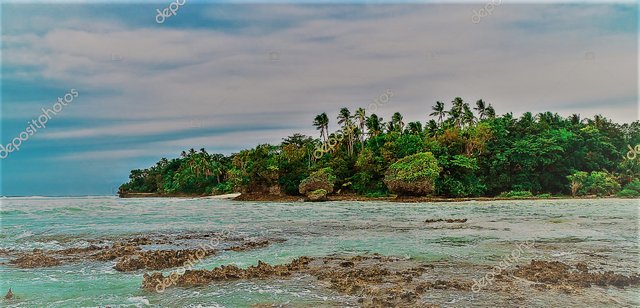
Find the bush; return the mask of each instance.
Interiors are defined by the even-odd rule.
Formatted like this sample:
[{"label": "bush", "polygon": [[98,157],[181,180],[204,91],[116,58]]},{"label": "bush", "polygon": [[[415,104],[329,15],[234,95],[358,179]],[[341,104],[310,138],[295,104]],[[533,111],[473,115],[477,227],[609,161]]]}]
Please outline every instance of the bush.
[{"label": "bush", "polygon": [[624,189],[619,192],[618,192],[617,196],[620,197],[640,197],[640,180],[635,180],[625,185]]},{"label": "bush", "polygon": [[617,193],[618,198],[619,197],[640,197],[640,192],[634,190],[628,189],[627,190],[626,188]]},{"label": "bush", "polygon": [[440,169],[435,158],[431,152],[424,152],[405,157],[392,164],[387,171],[385,175],[384,182],[391,192],[401,195],[416,195],[420,196],[430,194],[434,189],[434,181],[440,173]]},{"label": "bush", "polygon": [[542,198],[551,198],[552,196],[551,194],[547,193],[543,194],[540,194],[535,197]]},{"label": "bush", "polygon": [[529,191],[511,191],[509,192],[504,192],[499,195],[499,197],[506,198],[529,198],[533,197],[533,194]]},{"label": "bush", "polygon": [[631,190],[635,191],[640,193],[640,180],[636,179],[624,186],[624,189]]},{"label": "bush", "polygon": [[605,172],[597,171],[593,171],[589,174],[585,172],[577,172],[567,177],[571,182],[570,186],[573,196],[590,194],[599,196],[612,195],[616,193],[620,190],[620,185],[612,174]]}]

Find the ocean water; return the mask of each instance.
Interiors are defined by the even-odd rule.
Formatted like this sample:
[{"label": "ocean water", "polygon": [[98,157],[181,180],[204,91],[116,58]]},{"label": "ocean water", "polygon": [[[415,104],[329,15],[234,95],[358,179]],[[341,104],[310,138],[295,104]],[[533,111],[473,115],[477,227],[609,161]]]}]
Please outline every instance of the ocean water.
[{"label": "ocean water", "polygon": [[[228,231],[246,237],[283,239],[265,248],[242,252],[226,251],[206,259],[194,267],[208,269],[227,263],[246,268],[260,260],[273,264],[287,263],[299,256],[355,255],[376,253],[438,264],[448,264],[460,269],[458,275],[466,279],[478,279],[486,273],[465,269],[468,264],[493,266],[520,242],[535,241],[535,248],[525,252],[525,257],[566,262],[583,261],[623,274],[640,273],[638,230],[639,200],[607,199],[581,200],[535,200],[446,203],[337,202],[313,203],[238,202],[229,200],[195,199],[121,199],[110,197],[53,198],[1,198],[0,249],[29,251],[35,248],[49,250],[88,246],[90,240],[101,239],[108,243],[119,238],[149,235],[174,235],[197,231]],[[356,298],[342,295],[314,282],[312,277],[224,282],[196,288],[170,288],[163,293],[149,292],[140,288],[144,271],[124,273],[112,269],[115,262],[84,261],[46,268],[20,269],[8,264],[10,258],[0,255],[0,291],[3,295],[11,286],[16,298],[9,301],[0,298],[0,307],[247,307],[256,304],[276,304],[291,307],[318,307],[357,306]],[[624,289],[593,287],[572,298],[546,292],[532,296],[531,306],[544,307],[560,305],[573,306],[631,307],[640,305],[638,286]],[[498,295],[438,294],[425,295],[445,307],[487,306],[497,302],[508,306],[509,300]],[[464,224],[425,223],[426,219],[467,218]]]}]

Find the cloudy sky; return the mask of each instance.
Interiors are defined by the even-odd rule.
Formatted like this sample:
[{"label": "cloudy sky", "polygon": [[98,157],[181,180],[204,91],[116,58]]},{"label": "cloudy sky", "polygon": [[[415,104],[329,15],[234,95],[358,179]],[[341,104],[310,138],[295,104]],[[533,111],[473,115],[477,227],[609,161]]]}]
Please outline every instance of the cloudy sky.
[{"label": "cloudy sky", "polygon": [[318,135],[311,125],[314,115],[326,111],[332,120],[330,129],[337,129],[335,117],[340,107],[364,108],[389,88],[395,95],[375,113],[387,119],[398,110],[408,121],[426,121],[435,101],[449,102],[457,95],[471,103],[481,98],[494,105],[498,114],[551,111],[566,115],[578,113],[587,118],[599,113],[620,123],[638,120],[638,8],[636,2],[588,4],[518,4],[478,2],[459,4],[434,3],[268,4],[203,3],[189,0],[161,24],[156,22],[157,9],[168,8],[170,1],[131,4],[77,3],[55,4],[4,3],[1,8],[2,49],[1,143],[6,146],[59,97],[75,88],[80,95],[5,158],[0,161],[2,195],[88,195],[109,194],[128,177],[130,169],[152,166],[160,157],[173,158],[189,147],[227,154],[262,143],[275,143],[296,132]]}]

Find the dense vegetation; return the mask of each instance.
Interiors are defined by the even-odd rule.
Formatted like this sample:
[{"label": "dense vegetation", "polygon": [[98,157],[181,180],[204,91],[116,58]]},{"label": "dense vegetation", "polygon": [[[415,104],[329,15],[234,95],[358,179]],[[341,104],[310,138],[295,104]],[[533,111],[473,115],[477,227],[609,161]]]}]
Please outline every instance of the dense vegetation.
[{"label": "dense vegetation", "polygon": [[[362,107],[353,114],[345,107],[338,114],[339,135],[329,133],[329,117],[324,113],[315,117],[313,124],[321,133],[318,139],[299,134],[287,137],[278,145],[265,144],[227,156],[208,153],[204,150],[183,152],[181,157],[169,160],[163,158],[152,168],[131,171],[130,181],[119,188],[121,193],[137,192],[170,195],[186,194],[195,195],[228,193],[232,192],[299,195],[301,182],[313,172],[321,170],[330,173],[335,186],[334,194],[354,193],[369,196],[384,196],[391,193],[384,179],[398,187],[410,186],[412,182],[427,179],[432,182],[431,193],[438,196],[457,197],[484,196],[506,196],[523,197],[543,194],[640,196],[640,159],[625,159],[629,147],[640,143],[640,121],[619,125],[599,115],[583,119],[575,114],[567,118],[548,112],[535,115],[528,112],[516,119],[510,112],[498,117],[491,105],[479,100],[473,109],[460,98],[455,98],[449,111],[442,102],[437,102],[424,126],[419,122],[404,123],[401,113],[394,113],[388,123],[376,114],[368,115]],[[398,188],[399,193],[412,193]]]}]

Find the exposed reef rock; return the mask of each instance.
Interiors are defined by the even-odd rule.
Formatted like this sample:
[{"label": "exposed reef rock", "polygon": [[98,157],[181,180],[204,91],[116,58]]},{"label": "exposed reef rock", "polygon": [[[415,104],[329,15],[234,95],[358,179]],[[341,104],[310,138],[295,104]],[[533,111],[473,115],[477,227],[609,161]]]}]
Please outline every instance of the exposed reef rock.
[{"label": "exposed reef rock", "polygon": [[640,275],[625,276],[620,274],[616,274],[610,271],[604,272],[590,272],[586,264],[581,262],[577,264],[573,267],[564,263],[556,261],[544,261],[532,260],[529,265],[521,266],[513,272],[514,276],[538,283],[540,283],[535,286],[543,288],[559,287],[562,289],[569,290],[573,288],[586,288],[593,285],[602,286],[607,286],[612,285],[620,288],[628,286],[640,285]]},{"label": "exposed reef rock", "polygon": [[57,259],[47,255],[46,256],[42,250],[33,249],[35,250],[29,254],[24,254],[16,259],[9,262],[15,265],[20,268],[35,268],[56,266],[62,263]]},{"label": "exposed reef rock", "polygon": [[462,223],[467,222],[468,219],[464,218],[466,219],[429,219],[425,220],[425,223],[446,222],[447,223]]},{"label": "exposed reef rock", "polygon": [[[306,257],[300,257],[285,265],[280,265],[272,266],[259,260],[257,265],[248,267],[247,269],[241,269],[233,265],[217,267],[211,270],[188,270],[173,280],[173,284],[180,286],[192,286],[205,285],[215,281],[244,279],[257,278],[283,277],[302,270],[313,259]],[[149,274],[144,274],[142,288],[149,290],[154,290],[159,287],[165,287],[161,284],[169,277],[164,277],[162,273],[156,272]]]},{"label": "exposed reef rock", "polygon": [[270,265],[259,260],[257,265],[242,269],[232,265],[218,267],[211,270],[188,270],[182,275],[164,277],[162,273],[152,273],[144,275],[142,285],[144,289],[158,291],[172,285],[180,287],[199,286],[220,281],[256,278],[260,279],[286,277],[296,274],[312,276],[322,284],[340,293],[359,297],[358,303],[365,307],[424,307],[423,303],[418,303],[420,296],[430,289],[445,289],[470,290],[472,283],[468,281],[448,281],[444,280],[428,281],[419,279],[426,270],[433,266],[417,264],[413,261],[397,258],[374,255],[372,256],[334,257],[335,256],[320,258],[300,257],[285,265]]},{"label": "exposed reef rock", "polygon": [[224,250],[237,251],[235,252],[251,250],[268,246],[271,242],[268,240],[262,240],[258,241],[250,241],[238,246],[234,246],[229,248],[227,248]]},{"label": "exposed reef rock", "polygon": [[145,269],[158,270],[181,266],[188,263],[193,263],[208,256],[215,254],[215,250],[207,249],[193,249],[189,250],[163,250],[141,251],[137,251],[133,254],[123,256],[116,264],[114,268],[119,271],[134,271],[140,269]]}]

